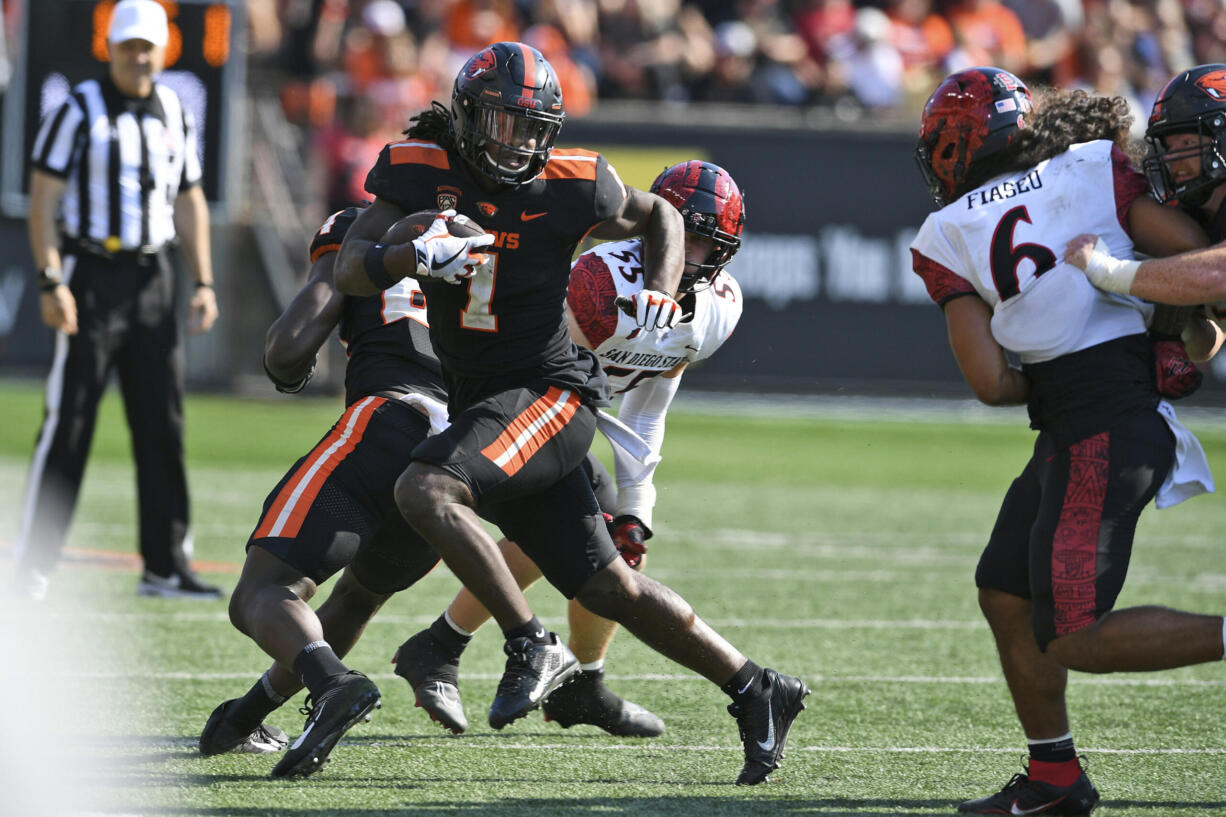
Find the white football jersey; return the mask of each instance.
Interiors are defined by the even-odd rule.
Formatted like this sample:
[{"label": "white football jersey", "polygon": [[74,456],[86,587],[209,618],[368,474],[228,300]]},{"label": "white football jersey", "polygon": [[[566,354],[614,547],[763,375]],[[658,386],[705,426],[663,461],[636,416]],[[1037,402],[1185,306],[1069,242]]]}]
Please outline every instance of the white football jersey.
[{"label": "white football jersey", "polygon": [[1019,355],[1024,363],[1043,362],[1120,337],[1144,332],[1153,307],[1134,297],[1103,292],[1093,287],[1082,272],[1062,261],[1066,243],[1081,232],[1099,234],[1116,258],[1133,259],[1133,242],[1120,224],[1118,204],[1130,203],[1138,193],[1139,175],[1116,166],[1127,161],[1109,141],[1101,140],[1077,145],[1027,171],[995,178],[927,217],[912,246],[918,271],[936,300],[942,287],[932,281],[950,273],[969,283],[993,309],[991,332],[1001,346]]},{"label": "white football jersey", "polygon": [[742,313],[743,298],[738,282],[724,270],[718,273],[709,287],[694,294],[694,313],[669,330],[642,331],[636,327],[633,320],[611,306],[614,296],[633,296],[644,288],[641,239],[604,243],[583,254],[573,263],[568,303],[579,327],[591,343],[615,393],[627,392],[644,378],[660,375],[683,363],[690,363],[710,357],[732,333]]}]

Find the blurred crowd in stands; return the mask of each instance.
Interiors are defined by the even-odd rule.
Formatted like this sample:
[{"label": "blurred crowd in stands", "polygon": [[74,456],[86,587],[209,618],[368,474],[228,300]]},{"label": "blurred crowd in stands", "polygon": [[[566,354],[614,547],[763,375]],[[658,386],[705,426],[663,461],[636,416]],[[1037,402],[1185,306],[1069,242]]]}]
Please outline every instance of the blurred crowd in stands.
[{"label": "blurred crowd in stands", "polygon": [[364,172],[380,146],[432,100],[448,101],[454,76],[467,57],[490,42],[519,39],[538,48],[558,71],[569,116],[585,116],[603,100],[623,99],[829,107],[843,118],[916,113],[941,76],[968,66],[991,64],[1012,70],[1033,83],[1085,88],[1130,99],[1142,131],[1151,101],[1169,76],[1196,63],[1226,61],[1226,0],[249,0],[251,68],[278,74],[286,116],[314,131],[336,177],[357,188],[328,196],[340,202],[359,192]]}]

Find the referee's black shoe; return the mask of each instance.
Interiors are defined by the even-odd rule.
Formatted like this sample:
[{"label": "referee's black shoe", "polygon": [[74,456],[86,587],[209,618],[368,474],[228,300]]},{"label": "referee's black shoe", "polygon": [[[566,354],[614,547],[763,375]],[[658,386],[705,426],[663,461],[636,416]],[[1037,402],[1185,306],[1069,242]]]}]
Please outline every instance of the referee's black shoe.
[{"label": "referee's black shoe", "polygon": [[789,731],[794,720],[805,708],[804,699],[811,692],[800,679],[780,673],[768,668],[763,670],[763,690],[747,700],[729,705],[728,712],[736,718],[745,754],[745,763],[735,782],[739,785],[753,785],[769,781],[768,775],[778,767],[783,756]]},{"label": "referee's black shoe", "polygon": [[215,600],[224,597],[219,587],[206,584],[193,572],[189,570],[178,573],[173,573],[168,577],[161,577],[145,569],[137,589],[137,595],[151,597],[203,600]]},{"label": "referee's black shoe", "polygon": [[499,729],[534,710],[555,690],[579,672],[579,662],[567,646],[551,631],[548,643],[537,643],[526,637],[509,640],[504,644],[504,651],[508,656],[504,672],[489,712],[489,724],[495,729]]},{"label": "referee's black shoe", "polygon": [[372,710],[380,707],[380,694],[374,683],[361,673],[351,671],[338,677],[312,702],[309,695],[305,706],[299,710],[307,717],[303,731],[272,770],[274,777],[308,776],[319,770],[327,761],[330,753],[340,739],[358,720],[369,719]]}]

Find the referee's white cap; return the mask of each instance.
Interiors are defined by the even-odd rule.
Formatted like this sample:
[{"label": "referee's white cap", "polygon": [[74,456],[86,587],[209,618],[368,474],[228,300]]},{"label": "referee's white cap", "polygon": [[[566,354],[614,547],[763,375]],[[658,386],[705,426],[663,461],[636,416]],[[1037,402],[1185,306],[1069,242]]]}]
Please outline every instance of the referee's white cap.
[{"label": "referee's white cap", "polygon": [[161,4],[155,0],[120,0],[113,9],[108,35],[108,41],[116,43],[134,39],[141,39],[160,47],[165,46],[168,40],[168,24],[166,12]]}]

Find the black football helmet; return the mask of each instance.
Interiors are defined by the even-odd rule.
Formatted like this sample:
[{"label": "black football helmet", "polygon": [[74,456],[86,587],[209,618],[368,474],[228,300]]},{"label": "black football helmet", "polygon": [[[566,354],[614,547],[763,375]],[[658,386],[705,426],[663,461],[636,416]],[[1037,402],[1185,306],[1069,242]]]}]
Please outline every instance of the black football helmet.
[{"label": "black football helmet", "polygon": [[1009,147],[1017,133],[1026,127],[1026,116],[1032,111],[1033,99],[1026,85],[1012,73],[996,67],[974,67],[950,75],[936,88],[924,107],[918,141],[915,152],[916,160],[933,200],[940,206],[948,204],[967,179],[972,164]]},{"label": "black football helmet", "polygon": [[745,218],[743,197],[736,183],[723,168],[708,162],[692,160],[666,168],[651,185],[650,192],[662,197],[682,213],[686,231],[713,240],[715,247],[708,259],[693,271],[694,265],[688,264],[679,284],[679,294],[699,291],[708,287],[714,277],[732,258],[740,247]]},{"label": "black football helmet", "polygon": [[[1163,203],[1175,201],[1190,207],[1198,207],[1207,200],[1216,186],[1226,180],[1226,64],[1217,63],[1198,66],[1178,74],[1163,88],[1153,106],[1146,131],[1146,138],[1149,148],[1143,167],[1154,196]],[[1200,157],[1201,175],[1178,183],[1170,171],[1170,162],[1195,157]],[[1180,133],[1198,134],[1203,137],[1199,145],[1174,151],[1165,148],[1164,137]]]},{"label": "black football helmet", "polygon": [[451,126],[458,153],[480,172],[499,184],[517,187],[534,179],[544,170],[564,118],[561,88],[555,71],[536,48],[517,42],[498,42],[484,49],[469,59],[456,78],[451,102]]}]

